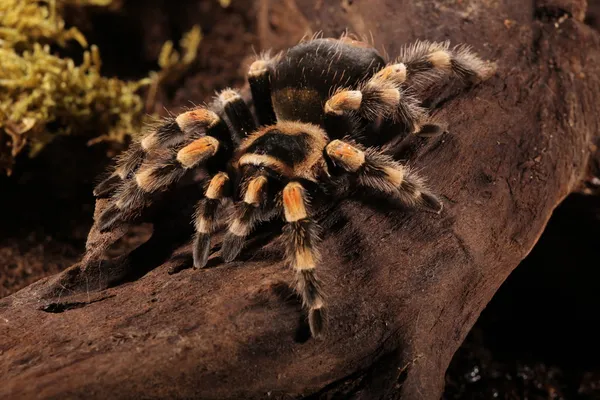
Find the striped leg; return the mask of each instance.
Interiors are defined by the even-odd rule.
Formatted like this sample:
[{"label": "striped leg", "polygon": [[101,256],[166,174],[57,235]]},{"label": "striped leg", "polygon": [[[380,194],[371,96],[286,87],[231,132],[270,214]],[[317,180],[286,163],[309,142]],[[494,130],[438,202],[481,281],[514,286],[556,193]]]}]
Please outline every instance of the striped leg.
[{"label": "striped leg", "polygon": [[139,141],[133,142],[129,148],[118,158],[115,171],[106,179],[98,184],[94,190],[94,196],[99,197],[107,197],[115,192],[120,184],[124,181],[130,179],[146,158],[147,153],[159,148],[165,148],[176,145],[184,141],[185,135],[175,119],[169,118],[156,127]]},{"label": "striped leg", "polygon": [[229,262],[235,259],[242,249],[246,238],[260,219],[265,204],[268,180],[265,176],[259,175],[249,180],[244,195],[243,201],[236,204],[234,216],[227,233],[224,238],[222,251],[224,260]]},{"label": "striped leg", "polygon": [[276,118],[272,103],[271,92],[271,79],[268,59],[259,59],[250,66],[248,73],[248,79],[256,112],[260,125],[271,125],[276,123]]},{"label": "striped leg", "polygon": [[304,188],[297,182],[289,182],[283,190],[283,204],[285,219],[287,223],[284,229],[287,244],[286,255],[289,263],[295,272],[296,282],[296,290],[302,298],[304,307],[308,309],[308,319],[311,332],[313,337],[317,337],[322,333],[325,321],[324,306],[324,297],[320,281],[317,277],[315,271],[320,256],[317,249],[318,233],[318,226],[309,216],[307,210],[307,201]]},{"label": "striped leg", "polygon": [[[216,154],[222,145],[227,145],[229,132],[225,122],[210,110],[199,108],[179,115],[175,120],[168,121],[146,137],[127,154],[122,159],[115,172],[120,181],[113,177],[99,185],[98,191],[114,190],[114,203],[99,217],[98,226],[101,231],[109,230],[119,222],[131,220],[141,213],[150,202],[152,194],[166,189],[176,182],[190,169],[200,165]],[[186,143],[178,152],[176,148]],[[116,188],[108,188],[112,184]]]},{"label": "striped leg", "polygon": [[405,90],[406,84],[424,86],[440,81],[449,76],[454,76],[465,82],[477,82],[488,78],[494,73],[494,66],[484,62],[465,46],[450,48],[449,43],[419,42],[404,48],[396,61],[382,69],[357,90],[342,90],[332,96],[325,105],[325,114],[341,114],[345,112],[354,112],[372,122],[378,118],[389,119],[403,123],[409,132],[425,136],[434,136],[443,132],[443,128],[429,121],[427,111],[420,105],[420,101]]},{"label": "striped leg", "polygon": [[174,151],[170,149],[157,149],[147,156],[138,168],[132,172],[132,176],[122,181],[112,197],[113,201],[111,206],[99,216],[98,225],[101,232],[108,231],[120,222],[132,220],[141,215],[143,211],[151,202],[151,194],[177,181],[185,172],[176,160]]},{"label": "striped leg", "polygon": [[141,164],[145,156],[145,153],[139,142],[133,142],[126,151],[124,151],[117,161],[115,170],[109,177],[98,184],[94,189],[93,193],[95,197],[101,198],[110,197],[124,180],[129,179]]},{"label": "striped leg", "polygon": [[391,158],[371,148],[364,151],[348,143],[338,140],[334,140],[327,145],[326,152],[334,164],[357,176],[357,184],[367,189],[375,190],[392,196],[397,200],[408,206],[423,205],[439,213],[442,209],[442,204],[439,199],[428,190],[420,177],[413,172],[407,167],[396,162]]},{"label": "striped leg", "polygon": [[429,83],[438,80],[444,76],[455,76],[467,82],[475,82],[487,79],[494,73],[494,65],[486,63],[473,53],[470,50],[468,46],[458,46],[451,49],[448,41],[443,43],[423,41],[419,41],[402,49],[398,58],[397,62],[406,67],[406,78],[413,83]]},{"label": "striped leg", "polygon": [[228,175],[224,172],[220,172],[211,179],[205,193],[205,198],[201,200],[198,204],[195,217],[195,224],[196,234],[193,249],[194,268],[203,268],[206,264],[208,259],[210,248],[210,241],[211,235],[217,230],[217,217],[219,209],[223,199],[229,195],[230,191],[230,180]]},{"label": "striped leg", "polygon": [[419,105],[419,101],[401,89],[399,82],[403,79],[407,71],[390,66],[374,76],[357,90],[342,90],[333,95],[326,103],[324,109],[326,114],[342,115],[349,112],[353,112],[366,119],[372,121],[379,119],[387,119],[403,123],[409,132],[418,132],[427,119],[427,111]]}]

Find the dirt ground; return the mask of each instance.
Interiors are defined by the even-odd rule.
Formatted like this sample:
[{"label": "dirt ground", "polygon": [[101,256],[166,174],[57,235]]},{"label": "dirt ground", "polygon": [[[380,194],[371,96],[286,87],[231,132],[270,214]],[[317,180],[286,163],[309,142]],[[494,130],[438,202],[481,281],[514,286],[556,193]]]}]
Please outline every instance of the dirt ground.
[{"label": "dirt ground", "polygon": [[[600,236],[598,200],[573,195],[554,215],[545,234],[530,255],[506,282],[482,315],[462,347],[455,356],[447,377],[446,399],[547,399],[600,398],[600,355],[597,344],[600,300],[594,295],[600,272],[589,269],[589,260],[596,259],[593,239]],[[107,165],[106,153],[117,151],[105,145],[86,147],[84,139],[69,138],[56,141],[34,160],[21,158],[12,178],[0,177],[0,211],[0,297],[6,296],[41,278],[62,270],[78,260],[84,249],[85,239],[91,223],[94,204],[91,193],[94,182]],[[178,37],[195,23],[200,23],[204,34],[199,58],[193,69],[181,82],[161,93],[154,109],[175,111],[192,101],[198,104],[222,87],[241,85],[244,66],[258,44],[255,26],[255,11],[250,1],[234,0],[230,8],[222,10],[217,1],[183,1],[176,8],[166,7],[167,1],[153,0],[149,2],[130,1],[119,14],[97,11],[75,17],[83,19],[88,26],[87,37],[100,46],[108,73],[134,78],[142,76],[152,68],[161,45],[165,40]],[[588,20],[596,25],[600,19],[600,2],[592,2]],[[126,239],[133,244],[146,232],[138,231]],[[140,63],[129,63],[135,53]],[[109,34],[102,26],[111,26]],[[119,46],[109,45],[118,39]]]}]

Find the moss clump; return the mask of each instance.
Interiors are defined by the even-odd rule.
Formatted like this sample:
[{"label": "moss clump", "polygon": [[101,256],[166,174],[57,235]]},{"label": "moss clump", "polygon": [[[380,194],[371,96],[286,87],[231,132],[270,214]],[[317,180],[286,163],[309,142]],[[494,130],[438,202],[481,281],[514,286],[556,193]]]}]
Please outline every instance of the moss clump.
[{"label": "moss clump", "polygon": [[171,42],[165,43],[159,62],[161,70],[140,81],[126,81],[102,76],[100,55],[97,46],[91,46],[83,55],[83,62],[77,66],[71,58],[62,58],[51,51],[50,45],[64,46],[71,41],[75,41],[85,48],[89,45],[84,36],[76,27],[66,28],[62,13],[66,5],[82,6],[86,5],[109,6],[113,0],[1,0],[0,5],[0,57],[2,64],[0,71],[0,169],[10,173],[16,156],[29,144],[30,155],[34,155],[58,135],[93,133],[90,143],[106,140],[121,142],[126,136],[141,130],[144,124],[144,102],[137,92],[142,86],[150,85],[155,94],[157,86],[186,71],[196,57],[198,45],[201,39],[200,28],[194,27],[182,40],[183,55],[176,52]]},{"label": "moss clump", "polygon": [[34,43],[55,43],[64,47],[69,41],[74,40],[83,46],[87,46],[86,40],[82,33],[75,27],[66,29],[62,13],[64,6],[68,4],[87,5],[100,5],[104,6],[110,4],[113,0],[48,0],[44,1],[20,0],[1,0],[0,5],[0,45],[5,48],[23,49],[32,47]]},{"label": "moss clump", "polygon": [[[98,47],[92,46],[90,51],[85,52],[82,64],[77,67],[71,59],[63,59],[51,54],[49,45],[42,45],[35,43],[32,50],[18,54],[12,49],[0,49],[0,57],[3,61],[3,68],[0,86],[4,88],[0,94],[0,103],[2,107],[0,114],[0,126],[11,139],[12,154],[14,158],[30,141],[30,152],[33,156],[57,135],[89,131],[91,127],[100,127],[101,137],[111,140],[122,141],[127,133],[140,127],[143,103],[136,91],[142,86],[149,83],[149,79],[133,82],[126,82],[111,78],[102,77],[100,73],[101,64]],[[53,128],[47,128],[52,122]]]},{"label": "moss clump", "polygon": [[149,73],[152,82],[147,96],[146,105],[146,109],[149,109],[154,102],[158,87],[163,84],[169,84],[181,78],[188,70],[196,58],[199,45],[202,39],[202,34],[199,26],[194,26],[190,31],[184,34],[179,44],[184,53],[181,53],[176,50],[172,41],[168,41],[164,43],[159,54],[158,63],[161,71]]}]

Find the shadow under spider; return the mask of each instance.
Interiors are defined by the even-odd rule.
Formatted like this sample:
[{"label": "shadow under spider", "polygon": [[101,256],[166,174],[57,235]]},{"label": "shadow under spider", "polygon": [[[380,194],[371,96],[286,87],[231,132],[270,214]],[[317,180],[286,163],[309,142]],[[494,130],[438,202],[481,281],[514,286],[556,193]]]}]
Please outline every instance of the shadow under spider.
[{"label": "shadow under spider", "polygon": [[[282,255],[282,252],[278,252],[273,249],[269,251],[264,249],[265,246],[273,242],[274,239],[280,236],[283,224],[278,221],[268,221],[258,226],[258,227],[247,241],[243,249],[233,262],[237,262],[269,260],[276,260],[278,255]],[[169,267],[168,274],[175,274],[187,269],[193,268],[193,254],[190,248],[185,251],[174,254],[168,261],[174,265]],[[204,269],[214,268],[226,263],[219,255],[209,259]],[[218,253],[221,249],[223,243],[219,242],[212,246],[210,251],[211,255]]]},{"label": "shadow under spider", "polygon": [[271,292],[283,303],[297,310],[300,315],[298,320],[297,327],[294,333],[294,341],[297,343],[305,343],[311,338],[310,327],[308,323],[306,312],[302,308],[302,299],[288,283],[280,282],[271,286]]}]

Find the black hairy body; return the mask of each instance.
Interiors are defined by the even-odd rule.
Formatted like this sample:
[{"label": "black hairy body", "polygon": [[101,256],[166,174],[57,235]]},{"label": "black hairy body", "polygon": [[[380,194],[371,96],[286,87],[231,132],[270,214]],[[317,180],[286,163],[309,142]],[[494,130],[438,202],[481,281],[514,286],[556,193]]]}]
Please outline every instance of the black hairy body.
[{"label": "black hairy body", "polygon": [[426,186],[421,178],[409,168],[383,153],[380,146],[392,139],[403,138],[409,135],[434,136],[444,132],[442,126],[432,120],[418,98],[419,90],[449,79],[457,79],[470,84],[487,78],[493,70],[464,47],[451,48],[446,44],[422,42],[406,47],[396,61],[388,62],[373,48],[363,42],[344,37],[340,39],[312,39],[273,57],[264,56],[254,62],[248,73],[253,104],[247,104],[235,90],[225,89],[210,106],[196,108],[165,121],[131,146],[120,158],[113,173],[96,187],[95,196],[111,198],[111,205],[97,220],[101,230],[110,230],[121,224],[134,223],[143,218],[152,204],[160,201],[162,193],[178,190],[178,183],[188,176],[204,188],[195,211],[194,266],[203,269],[210,255],[211,238],[222,225],[228,226],[220,254],[226,262],[235,259],[258,224],[276,218],[286,221],[283,231],[287,263],[295,272],[296,290],[303,300],[313,336],[321,335],[325,326],[325,296],[323,286],[318,277],[319,255],[319,228],[313,217],[311,199],[325,203],[340,192],[337,178],[343,175],[349,178],[344,190],[384,195],[404,205],[419,206],[441,213],[442,203]]}]

